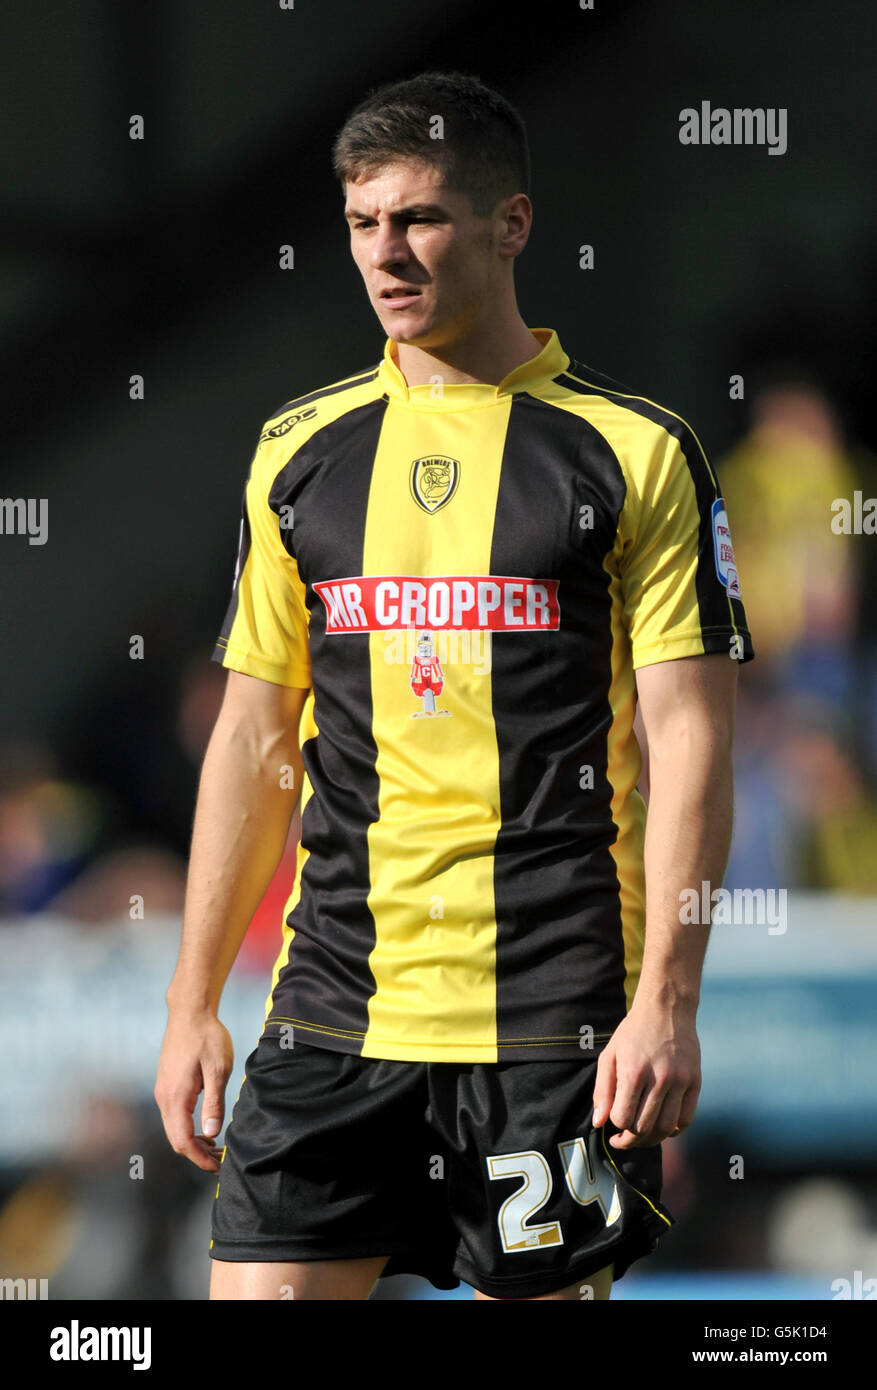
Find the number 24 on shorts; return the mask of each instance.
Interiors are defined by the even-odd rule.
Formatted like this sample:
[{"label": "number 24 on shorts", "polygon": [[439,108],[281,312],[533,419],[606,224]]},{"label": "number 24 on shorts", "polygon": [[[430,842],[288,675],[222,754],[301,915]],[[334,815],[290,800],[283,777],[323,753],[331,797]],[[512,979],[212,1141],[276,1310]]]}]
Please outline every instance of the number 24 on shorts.
[{"label": "number 24 on shorts", "polygon": [[[527,1222],[548,1202],[553,1186],[551,1171],[546,1157],[536,1149],[486,1157],[490,1180],[522,1177],[521,1187],[503,1202],[497,1217],[503,1251],[508,1253],[564,1243],[559,1221],[531,1225]],[[582,1137],[558,1144],[558,1151],[568,1190],[575,1202],[582,1206],[598,1203],[606,1226],[612,1225],[622,1215],[616,1179],[600,1158],[600,1132],[595,1130],[589,1136],[587,1147]]]}]

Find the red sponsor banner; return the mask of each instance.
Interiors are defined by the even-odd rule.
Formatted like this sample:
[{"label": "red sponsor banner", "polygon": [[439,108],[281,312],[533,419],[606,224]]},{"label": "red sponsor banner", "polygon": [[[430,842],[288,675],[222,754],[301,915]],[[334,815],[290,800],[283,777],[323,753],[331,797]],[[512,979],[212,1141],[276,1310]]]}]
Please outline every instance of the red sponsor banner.
[{"label": "red sponsor banner", "polygon": [[314,583],[313,588],[320,595],[327,612],[327,634],[405,629],[446,630],[529,631],[558,630],[560,613],[557,597],[558,581],[512,576],[435,576],[385,575],[352,577]]}]

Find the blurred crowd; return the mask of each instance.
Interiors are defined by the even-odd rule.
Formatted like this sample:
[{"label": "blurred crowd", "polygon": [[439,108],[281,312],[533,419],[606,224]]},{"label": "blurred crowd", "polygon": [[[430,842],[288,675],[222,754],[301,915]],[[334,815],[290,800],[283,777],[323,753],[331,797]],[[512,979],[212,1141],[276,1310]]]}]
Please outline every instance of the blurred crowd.
[{"label": "blurred crowd", "polygon": [[[838,412],[819,384],[804,372],[777,367],[765,375],[753,397],[749,432],[718,465],[757,660],[741,672],[735,752],[736,818],[734,842],[726,881],[729,886],[787,887],[862,894],[877,893],[877,615],[874,602],[877,579],[877,538],[860,520],[866,498],[877,498],[877,458],[847,441]],[[851,530],[845,533],[843,503],[847,503]]]},{"label": "blurred crowd", "polygon": [[[13,744],[0,750],[0,921],[46,912],[85,925],[113,924],[132,913],[132,896],[143,898],[143,909],[157,915],[183,912],[187,856],[201,763],[223,696],[227,672],[209,659],[211,647],[193,656],[164,700],[138,690],[136,669],[126,690],[110,692],[105,708],[95,707],[80,728],[76,742],[64,741],[74,773],[63,765],[63,757],[47,743]],[[293,884],[301,817],[295,812],[283,858],[248,931],[238,963],[243,971],[264,972],[276,957],[283,904]]]}]

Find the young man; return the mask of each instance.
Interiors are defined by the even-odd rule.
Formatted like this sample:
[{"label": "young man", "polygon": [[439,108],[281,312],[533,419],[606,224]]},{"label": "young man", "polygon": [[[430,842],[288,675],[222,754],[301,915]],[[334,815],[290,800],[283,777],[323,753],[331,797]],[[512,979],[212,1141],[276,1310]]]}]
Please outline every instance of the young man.
[{"label": "young man", "polygon": [[[417,1271],[445,1289],[467,1280],[481,1299],[602,1299],[635,1259],[650,1252],[673,1218],[661,1203],[661,1143],[692,1123],[701,1078],[695,1018],[708,926],[680,925],[680,893],[723,877],[731,830],[731,751],[736,664],[752,655],[718,483],[694,434],[678,416],[571,359],[551,329],[528,329],[517,309],[512,268],[531,231],[527,143],[519,116],[501,97],[466,75],[429,73],[373,92],[347,121],[334,146],[354,258],[386,337],[381,363],[287,404],[265,424],[249,473],[232,599],[214,656],[230,669],[226,696],[204,762],[196,813],[180,960],[168,993],[170,1019],[155,1092],[173,1148],[215,1171],[232,1044],[217,1015],[223,982],[280,856],[299,792],[303,812],[298,867],[260,1041],[250,1058],[223,1152],[211,1240],[213,1298],[367,1298],[379,1275]],[[636,789],[642,763],[632,725],[638,696],[650,754],[650,813]],[[194,1136],[193,1109],[203,1087],[202,1135]]]}]

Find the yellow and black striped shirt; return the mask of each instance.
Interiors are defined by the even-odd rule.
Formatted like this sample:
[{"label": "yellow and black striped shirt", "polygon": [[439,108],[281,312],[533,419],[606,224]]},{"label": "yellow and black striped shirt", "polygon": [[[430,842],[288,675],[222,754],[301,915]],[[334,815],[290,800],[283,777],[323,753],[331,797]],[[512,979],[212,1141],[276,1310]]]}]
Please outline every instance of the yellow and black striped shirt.
[{"label": "yellow and black striped shirt", "polygon": [[746,661],[753,655],[718,481],[693,431],[678,416],[569,358],[552,329],[535,329],[540,351],[498,383],[407,385],[390,339],[380,364],[287,404],[265,424],[247,477],[233,593],[213,659],[270,682],[310,689],[299,730],[305,770],[297,880],[288,902],[266,1013],[268,1030],[293,1026],[294,1039],[366,1057],[454,1062],[569,1058],[585,1039],[610,1035],[629,1009],[639,976],[644,934],[643,800],[635,788],[642,764],[634,735],[635,667],[715,651]]}]

